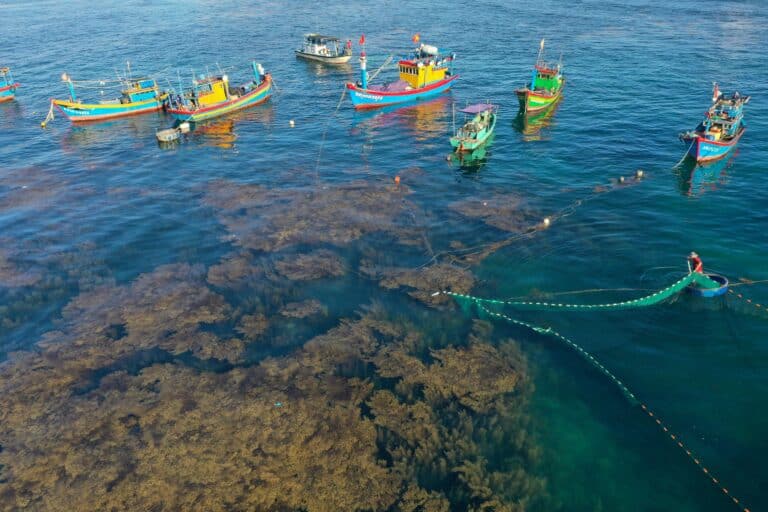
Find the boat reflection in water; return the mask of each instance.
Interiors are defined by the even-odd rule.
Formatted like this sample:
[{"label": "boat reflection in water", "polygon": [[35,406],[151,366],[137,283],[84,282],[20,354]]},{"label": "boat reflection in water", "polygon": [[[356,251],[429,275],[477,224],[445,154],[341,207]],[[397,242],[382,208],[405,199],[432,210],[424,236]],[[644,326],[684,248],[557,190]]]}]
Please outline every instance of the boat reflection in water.
[{"label": "boat reflection in water", "polygon": [[450,117],[449,108],[452,101],[450,95],[443,95],[431,100],[413,104],[397,105],[371,110],[356,111],[353,120],[352,136],[362,132],[369,138],[379,135],[382,131],[394,128],[398,130],[398,137],[404,135],[409,137],[413,140],[424,141],[436,137],[443,137],[448,130]]},{"label": "boat reflection in water", "polygon": [[167,122],[167,117],[159,111],[139,116],[125,117],[97,123],[89,123],[81,124],[73,123],[69,125],[60,140],[62,150],[68,153],[78,151],[81,147],[96,146],[112,146],[119,145],[124,148],[127,144],[133,147],[142,147],[150,144],[154,133],[158,126]]},{"label": "boat reflection in water", "polygon": [[[188,130],[181,134],[178,139],[168,142],[158,142],[161,148],[167,149],[176,147],[180,143],[193,143],[197,145],[227,149],[233,149],[238,138],[236,127],[242,128],[250,123],[259,123],[266,127],[272,123],[273,115],[271,105],[264,105],[260,108],[254,109],[231,114],[224,118],[209,121],[195,122],[188,121]],[[177,120],[172,127],[177,128],[185,121]]]},{"label": "boat reflection in water", "polygon": [[451,165],[458,165],[459,169],[466,173],[473,173],[479,171],[487,162],[487,158],[489,155],[489,151],[495,137],[495,133],[492,133],[488,138],[484,144],[473,151],[469,152],[453,152],[449,155],[448,159]]},{"label": "boat reflection in water", "polygon": [[728,169],[732,167],[739,149],[735,149],[729,157],[707,163],[697,164],[696,161],[690,158],[686,158],[683,162],[675,171],[677,175],[679,189],[684,195],[691,196],[696,196],[701,195],[709,191],[713,191],[727,184],[728,180]]},{"label": "boat reflection in water", "polygon": [[523,141],[528,142],[545,140],[541,133],[542,129],[547,128],[553,123],[553,117],[559,106],[560,99],[549,108],[541,112],[530,114],[519,112],[513,122],[514,128],[523,135]]}]

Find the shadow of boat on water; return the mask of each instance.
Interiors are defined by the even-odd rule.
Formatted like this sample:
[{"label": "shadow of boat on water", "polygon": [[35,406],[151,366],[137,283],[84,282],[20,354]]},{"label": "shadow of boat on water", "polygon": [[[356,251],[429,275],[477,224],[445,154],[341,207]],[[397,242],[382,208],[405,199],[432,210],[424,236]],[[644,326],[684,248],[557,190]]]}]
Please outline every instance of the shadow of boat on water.
[{"label": "shadow of boat on water", "polygon": [[729,156],[713,162],[701,164],[697,164],[693,158],[687,157],[674,171],[677,178],[679,191],[684,195],[691,196],[697,196],[702,195],[707,192],[713,191],[727,184],[729,176],[728,171],[733,165],[739,150],[736,148]]}]

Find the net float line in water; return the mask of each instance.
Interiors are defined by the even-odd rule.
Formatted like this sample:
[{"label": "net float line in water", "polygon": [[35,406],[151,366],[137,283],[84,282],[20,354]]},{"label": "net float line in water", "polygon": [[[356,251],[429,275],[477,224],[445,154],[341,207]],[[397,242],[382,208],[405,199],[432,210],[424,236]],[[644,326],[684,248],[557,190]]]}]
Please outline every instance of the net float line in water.
[{"label": "net float line in water", "polygon": [[489,310],[480,303],[476,303],[479,309],[492,317],[503,319],[513,324],[524,327],[540,334],[548,335],[561,341],[574,350],[613,382],[633,406],[639,405],[642,410],[659,428],[686,456],[718,490],[724,494],[741,512],[750,512],[749,508],[744,505],[742,501],[731,493],[725,486],[690,448],[684,444],[678,435],[674,433],[660,417],[656,414],[629,389],[627,385],[620,380],[613,373],[591,354],[578,344],[549,327],[542,327],[512,318],[506,315]]}]

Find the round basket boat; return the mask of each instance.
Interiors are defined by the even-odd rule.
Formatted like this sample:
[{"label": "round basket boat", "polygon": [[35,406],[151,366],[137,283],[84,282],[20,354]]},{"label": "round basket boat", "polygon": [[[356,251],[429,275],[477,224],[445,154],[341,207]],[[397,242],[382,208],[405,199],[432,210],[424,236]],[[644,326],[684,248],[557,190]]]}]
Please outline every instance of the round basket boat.
[{"label": "round basket boat", "polygon": [[690,285],[685,289],[690,293],[703,297],[709,298],[723,295],[727,292],[729,283],[728,279],[726,277],[716,274],[705,274],[711,279],[721,285],[716,288],[703,288],[696,285]]}]

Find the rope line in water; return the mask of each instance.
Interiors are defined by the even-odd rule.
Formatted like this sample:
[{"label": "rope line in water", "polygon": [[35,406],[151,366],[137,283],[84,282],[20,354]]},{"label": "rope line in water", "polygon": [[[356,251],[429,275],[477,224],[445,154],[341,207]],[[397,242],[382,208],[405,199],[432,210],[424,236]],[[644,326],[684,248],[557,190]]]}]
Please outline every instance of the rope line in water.
[{"label": "rope line in water", "polygon": [[500,318],[512,323],[529,329],[540,334],[548,335],[561,341],[574,350],[613,382],[620,390],[632,405],[639,405],[643,412],[660,428],[664,435],[669,437],[675,444],[711,482],[718,489],[737,507],[743,512],[750,512],[750,509],[743,505],[740,499],[730,493],[730,492],[692,450],[684,444],[679,435],[675,434],[667,424],[644,403],[638,399],[632,391],[597,359],[591,354],[578,344],[549,327],[542,327],[512,318],[506,315],[492,311],[478,303],[478,308],[493,317]]},{"label": "rope line in water", "polygon": [[665,288],[645,297],[619,302],[600,304],[575,304],[534,301],[516,301],[510,300],[488,299],[447,291],[441,292],[458,299],[466,299],[479,304],[482,303],[518,307],[526,309],[593,310],[618,309],[624,309],[654,305],[676,294],[691,284],[697,284],[707,288],[719,287],[721,285],[702,274],[693,272]]},{"label": "rope line in water", "polygon": [[768,315],[768,305],[764,305],[760,303],[755,302],[751,299],[747,298],[741,293],[736,293],[733,289],[728,289],[729,293],[739,299],[754,307],[762,313]]}]

